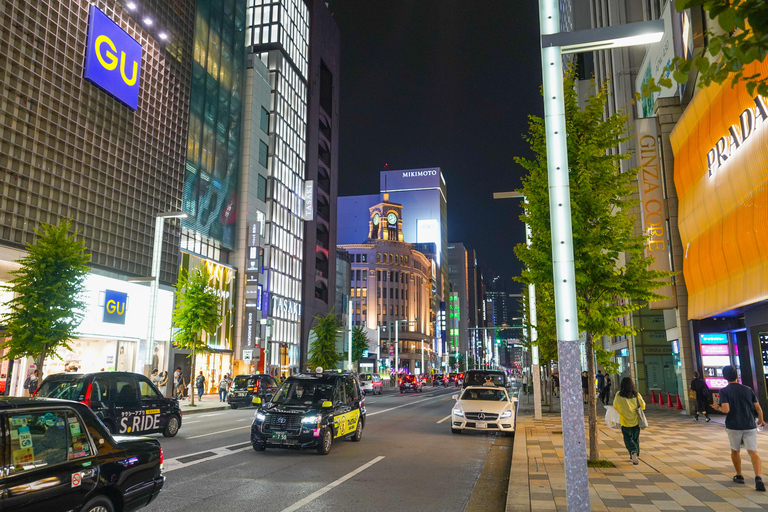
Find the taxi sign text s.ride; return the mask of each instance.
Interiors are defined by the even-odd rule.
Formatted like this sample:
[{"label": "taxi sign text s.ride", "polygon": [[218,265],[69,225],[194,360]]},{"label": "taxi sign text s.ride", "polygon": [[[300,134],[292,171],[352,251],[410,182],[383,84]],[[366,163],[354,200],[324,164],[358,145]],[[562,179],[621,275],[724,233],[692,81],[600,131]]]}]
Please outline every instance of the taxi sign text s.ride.
[{"label": "taxi sign text s.ride", "polygon": [[95,6],[91,4],[89,12],[89,21],[84,72],[84,78],[98,86],[133,110],[137,110],[140,82],[142,51],[142,45],[129,35],[105,14]]}]

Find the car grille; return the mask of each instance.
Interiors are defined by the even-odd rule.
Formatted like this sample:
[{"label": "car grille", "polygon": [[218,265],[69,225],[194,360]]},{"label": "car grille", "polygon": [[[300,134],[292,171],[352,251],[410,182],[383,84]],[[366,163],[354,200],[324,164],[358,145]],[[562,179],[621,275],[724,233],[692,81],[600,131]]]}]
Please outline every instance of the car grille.
[{"label": "car grille", "polygon": [[[263,431],[276,430],[298,430],[301,426],[301,416],[288,414],[267,414],[263,426]],[[279,421],[282,417],[286,420],[283,422]]]},{"label": "car grille", "polygon": [[480,418],[479,415],[483,413],[465,413],[466,420],[474,420],[487,421],[494,420],[498,419],[498,414],[490,413],[484,413],[484,418]]}]

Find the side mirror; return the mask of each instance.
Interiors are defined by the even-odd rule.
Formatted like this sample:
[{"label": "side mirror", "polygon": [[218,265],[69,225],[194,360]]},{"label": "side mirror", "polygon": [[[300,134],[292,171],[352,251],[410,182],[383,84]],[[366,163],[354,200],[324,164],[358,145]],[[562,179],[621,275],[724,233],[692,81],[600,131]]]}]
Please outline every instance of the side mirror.
[{"label": "side mirror", "polygon": [[457,400],[459,399],[459,395],[457,394],[455,395],[454,396],[453,394],[452,399]]},{"label": "side mirror", "polygon": [[321,406],[323,408],[329,408],[333,407],[333,405],[331,401],[324,401]]},{"label": "side mirror", "polygon": [[262,401],[260,397],[256,396],[252,399],[252,404],[257,405],[261,405]]}]

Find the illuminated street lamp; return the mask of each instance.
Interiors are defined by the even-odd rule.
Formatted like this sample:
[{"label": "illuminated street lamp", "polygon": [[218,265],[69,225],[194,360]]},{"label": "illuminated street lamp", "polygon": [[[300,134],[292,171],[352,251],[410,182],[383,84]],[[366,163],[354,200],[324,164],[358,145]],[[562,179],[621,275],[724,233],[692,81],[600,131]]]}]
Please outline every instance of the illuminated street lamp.
[{"label": "illuminated street lamp", "polygon": [[539,0],[545,131],[548,173],[555,309],[561,386],[561,412],[564,450],[567,504],[569,512],[589,512],[590,503],[585,433],[581,386],[580,336],[578,326],[570,201],[568,156],[563,83],[562,54],[615,48],[659,42],[664,34],[664,20],[659,20],[566,33],[560,33],[559,0]]}]

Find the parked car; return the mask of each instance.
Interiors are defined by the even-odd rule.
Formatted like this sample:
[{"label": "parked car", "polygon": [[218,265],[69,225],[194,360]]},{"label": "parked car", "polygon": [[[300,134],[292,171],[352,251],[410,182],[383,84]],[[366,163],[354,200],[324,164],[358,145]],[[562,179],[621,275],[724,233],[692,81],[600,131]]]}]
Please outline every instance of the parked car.
[{"label": "parked car", "polygon": [[374,373],[361,373],[358,377],[362,389],[364,394],[381,394],[383,386],[383,381],[379,375]]},{"label": "parked car", "polygon": [[227,402],[233,410],[239,407],[247,407],[253,405],[253,398],[259,396],[264,403],[272,397],[279,387],[276,381],[268,375],[264,374],[248,374],[244,375],[237,375],[231,384],[230,391],[227,396]]},{"label": "parked car", "polygon": [[251,443],[256,452],[264,451],[268,447],[291,448],[316,448],[319,454],[324,455],[329,454],[334,440],[340,438],[348,438],[355,442],[361,441],[365,422],[365,399],[357,379],[349,373],[320,373],[294,374],[285,380],[275,395],[268,402],[259,404],[260,409],[256,412],[251,428]]},{"label": "parked car", "polygon": [[496,431],[512,435],[515,429],[515,410],[516,398],[510,398],[505,388],[501,387],[477,386],[471,386],[464,389],[461,395],[453,395],[456,402],[453,408],[451,418],[451,431],[455,434],[459,434],[466,430],[485,431]]},{"label": "parked car", "polygon": [[95,512],[132,511],[147,505],[157,497],[164,485],[162,472],[163,452],[158,440],[144,437],[112,436],[92,410],[84,404],[72,401],[35,398],[1,397],[0,402],[0,444],[4,449],[0,454],[4,470],[0,483],[0,508],[5,512],[62,512],[66,511]]},{"label": "parked car", "polygon": [[399,379],[400,381],[399,388],[401,393],[405,393],[406,391],[421,392],[423,391],[421,380],[418,376],[410,375],[404,375]]},{"label": "parked car", "polygon": [[182,415],[177,399],[164,397],[145,375],[128,372],[97,372],[88,374],[64,373],[51,375],[45,378],[35,393],[34,397],[63,399],[77,401],[87,405],[113,434],[138,434],[161,433],[167,437],[174,437],[181,427]]},{"label": "parked car", "polygon": [[464,388],[471,386],[480,386],[486,384],[486,377],[490,377],[491,382],[494,386],[509,387],[509,380],[506,373],[500,370],[485,370],[476,369],[472,370],[468,370],[465,374],[465,377],[462,384]]}]

